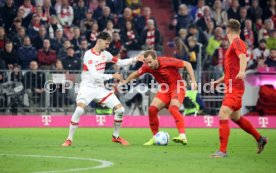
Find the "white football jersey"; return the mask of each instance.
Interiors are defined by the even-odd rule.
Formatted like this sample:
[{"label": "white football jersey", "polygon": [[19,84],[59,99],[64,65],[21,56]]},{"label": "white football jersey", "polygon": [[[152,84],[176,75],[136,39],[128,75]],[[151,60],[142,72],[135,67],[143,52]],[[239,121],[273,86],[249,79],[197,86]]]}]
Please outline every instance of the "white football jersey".
[{"label": "white football jersey", "polygon": [[94,52],[93,49],[92,49],[85,51],[83,62],[83,71],[81,75],[82,81],[84,83],[94,86],[102,86],[104,85],[104,81],[112,78],[112,74],[104,74],[107,61],[108,62],[110,62],[117,63],[118,59],[117,57],[113,57],[108,51],[103,51],[99,53]]}]

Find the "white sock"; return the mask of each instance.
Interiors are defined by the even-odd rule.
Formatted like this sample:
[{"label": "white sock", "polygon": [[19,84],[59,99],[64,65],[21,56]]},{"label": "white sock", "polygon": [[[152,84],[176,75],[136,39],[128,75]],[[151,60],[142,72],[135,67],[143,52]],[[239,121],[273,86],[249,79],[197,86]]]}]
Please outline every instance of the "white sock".
[{"label": "white sock", "polygon": [[113,136],[117,138],[119,137],[119,132],[122,122],[123,121],[119,122],[121,121],[114,121],[114,131]]},{"label": "white sock", "polygon": [[80,116],[83,114],[84,110],[82,107],[77,107],[71,119],[70,127],[69,128],[69,132],[68,139],[72,141],[73,139],[74,134],[76,129],[78,128],[78,124],[80,119]]}]

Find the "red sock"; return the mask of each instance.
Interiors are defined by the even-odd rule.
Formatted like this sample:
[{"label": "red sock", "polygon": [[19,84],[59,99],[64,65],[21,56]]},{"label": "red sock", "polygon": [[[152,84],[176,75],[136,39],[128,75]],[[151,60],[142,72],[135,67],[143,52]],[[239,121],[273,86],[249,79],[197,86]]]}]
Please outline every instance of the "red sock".
[{"label": "red sock", "polygon": [[154,136],[157,132],[158,133],[159,126],[159,122],[157,114],[159,110],[158,108],[154,106],[150,106],[148,110],[149,114],[149,117],[150,127],[153,134]]},{"label": "red sock", "polygon": [[169,111],[175,120],[176,125],[179,132],[180,133],[185,133],[184,123],[184,119],[183,115],[179,112],[179,107],[174,105],[169,107]]},{"label": "red sock", "polygon": [[240,128],[241,128],[245,131],[253,136],[256,140],[257,141],[259,140],[261,136],[260,134],[252,125],[247,119],[241,116],[239,120],[238,121],[234,121],[236,124],[240,126]]},{"label": "red sock", "polygon": [[220,145],[220,151],[221,151],[226,153],[227,149],[227,146],[230,133],[229,121],[227,120],[220,120],[219,123],[219,129]]}]

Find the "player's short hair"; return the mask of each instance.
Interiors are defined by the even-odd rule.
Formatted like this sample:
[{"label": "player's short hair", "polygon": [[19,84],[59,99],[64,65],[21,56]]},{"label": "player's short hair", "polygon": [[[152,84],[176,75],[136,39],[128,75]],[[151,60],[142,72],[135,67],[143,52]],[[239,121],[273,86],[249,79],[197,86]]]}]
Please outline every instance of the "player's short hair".
[{"label": "player's short hair", "polygon": [[240,23],[238,20],[234,19],[230,19],[227,24],[227,28],[228,28],[232,31],[236,33],[239,33],[240,31],[240,26],[241,28]]},{"label": "player's short hair", "polygon": [[97,37],[97,41],[99,39],[111,41],[112,39],[109,33],[105,32],[100,32]]},{"label": "player's short hair", "polygon": [[154,60],[155,59],[156,59],[157,56],[156,51],[152,50],[148,50],[144,52],[144,57],[147,58],[150,54]]}]

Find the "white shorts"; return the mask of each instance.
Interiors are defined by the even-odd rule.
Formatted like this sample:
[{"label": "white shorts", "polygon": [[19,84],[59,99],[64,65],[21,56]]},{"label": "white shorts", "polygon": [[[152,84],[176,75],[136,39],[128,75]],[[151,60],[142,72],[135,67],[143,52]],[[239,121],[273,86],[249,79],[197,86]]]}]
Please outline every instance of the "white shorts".
[{"label": "white shorts", "polygon": [[114,95],[113,91],[108,90],[103,87],[92,87],[84,85],[81,85],[79,88],[78,94],[76,100],[77,103],[83,103],[86,105],[87,105],[92,101],[94,101],[104,106],[106,106],[112,109],[116,106],[116,105],[121,104],[117,97]]}]

